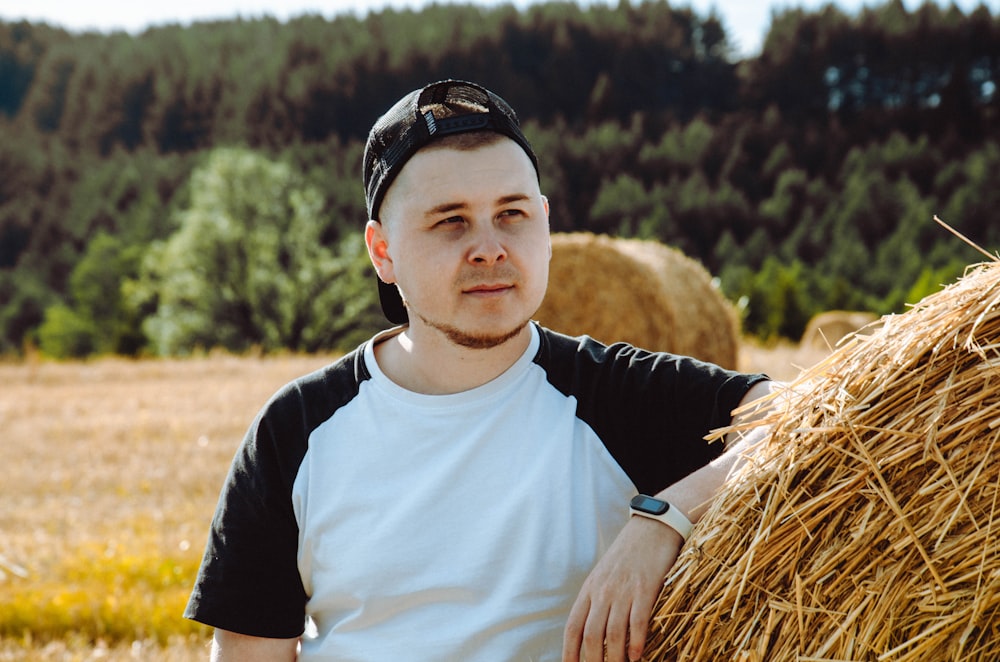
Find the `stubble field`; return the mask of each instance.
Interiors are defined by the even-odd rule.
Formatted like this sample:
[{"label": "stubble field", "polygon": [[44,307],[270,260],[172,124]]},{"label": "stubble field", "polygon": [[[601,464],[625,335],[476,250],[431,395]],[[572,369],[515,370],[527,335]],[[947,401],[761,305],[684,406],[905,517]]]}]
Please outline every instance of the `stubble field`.
[{"label": "stubble field", "polygon": [[[241,357],[212,355],[188,360],[143,360],[102,359],[89,362],[56,363],[33,360],[0,366],[0,608],[0,661],[105,661],[144,660],[170,662],[206,661],[210,630],[180,617],[200,559],[217,494],[233,453],[257,410],[280,385],[330,362],[330,356]],[[816,356],[804,356],[791,347],[763,348],[748,343],[742,350],[740,369],[767,372],[779,379],[789,379]]]},{"label": "stubble field", "polygon": [[130,361],[109,358],[85,363],[30,362],[0,366],[0,432],[3,446],[0,481],[0,660],[205,660],[209,631],[180,617],[201,556],[207,528],[229,460],[256,411],[282,383],[327,363],[330,357],[243,358],[214,356],[199,359]]}]

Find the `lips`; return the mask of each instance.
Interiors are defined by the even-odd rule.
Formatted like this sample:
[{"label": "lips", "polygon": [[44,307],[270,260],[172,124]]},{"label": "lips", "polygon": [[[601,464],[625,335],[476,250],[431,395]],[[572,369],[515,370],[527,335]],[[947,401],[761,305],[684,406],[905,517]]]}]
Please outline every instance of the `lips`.
[{"label": "lips", "polygon": [[513,286],[509,284],[483,284],[466,288],[462,291],[466,293],[479,294],[486,294],[505,291],[513,288]]},{"label": "lips", "polygon": [[496,268],[482,271],[472,270],[463,273],[456,284],[461,288],[461,293],[484,296],[501,294],[514,289],[520,281],[519,273],[510,265],[501,265]]}]

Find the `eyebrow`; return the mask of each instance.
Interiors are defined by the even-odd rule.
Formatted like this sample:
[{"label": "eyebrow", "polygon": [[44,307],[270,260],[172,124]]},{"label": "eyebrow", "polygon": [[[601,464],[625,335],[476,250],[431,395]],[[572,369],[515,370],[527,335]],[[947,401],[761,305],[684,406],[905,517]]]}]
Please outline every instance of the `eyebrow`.
[{"label": "eyebrow", "polygon": [[[469,206],[463,202],[449,202],[438,205],[427,210],[424,215],[429,217],[465,209]],[[530,200],[529,195],[522,193],[515,193],[502,196],[497,199],[494,204],[500,206],[517,202]]]}]

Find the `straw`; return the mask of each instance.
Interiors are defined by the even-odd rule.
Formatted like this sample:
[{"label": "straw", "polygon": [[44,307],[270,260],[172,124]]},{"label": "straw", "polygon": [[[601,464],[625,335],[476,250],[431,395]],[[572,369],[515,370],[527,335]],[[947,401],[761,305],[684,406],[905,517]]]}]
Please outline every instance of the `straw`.
[{"label": "straw", "polygon": [[667,580],[653,614],[647,648],[647,660],[747,660],[936,662],[950,660],[996,660],[1000,652],[1000,266],[997,260],[968,267],[963,278],[900,315],[886,316],[872,335],[849,337],[827,358],[794,380],[772,403],[771,434],[725,484],[694,531]]}]

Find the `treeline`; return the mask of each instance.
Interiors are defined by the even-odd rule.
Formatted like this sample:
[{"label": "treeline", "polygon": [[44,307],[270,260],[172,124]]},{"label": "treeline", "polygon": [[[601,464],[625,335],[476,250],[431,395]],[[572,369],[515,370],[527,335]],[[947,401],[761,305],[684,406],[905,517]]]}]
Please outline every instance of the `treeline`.
[{"label": "treeline", "polygon": [[206,347],[312,350],[347,347],[381,325],[361,245],[356,239],[365,217],[360,175],[361,148],[371,122],[403,93],[432,80],[458,76],[483,82],[513,102],[539,155],[555,231],[585,230],[656,238],[681,248],[719,276],[725,293],[744,307],[746,330],[762,337],[798,337],[811,314],[832,307],[894,312],[960,274],[979,255],[932,222],[935,213],[988,249],[1000,247],[1000,21],[983,6],[970,13],[929,3],[910,13],[898,0],[850,16],[830,5],[818,11],[789,10],[775,16],[759,57],[736,61],[719,20],[661,2],[583,7],[561,2],[529,7],[432,6],[420,11],[383,11],[363,17],[237,20],[150,29],[141,34],[73,34],[41,24],[0,23],[0,353],[17,353],[33,345],[52,355],[175,353]]}]

